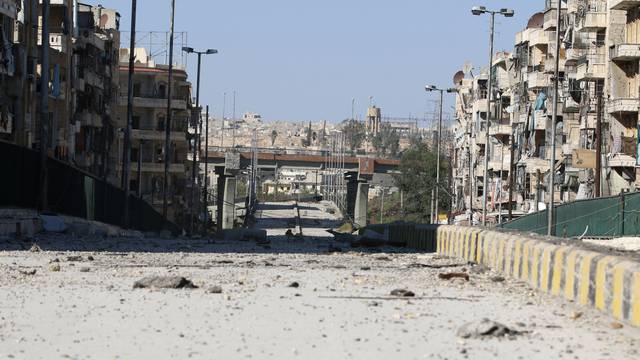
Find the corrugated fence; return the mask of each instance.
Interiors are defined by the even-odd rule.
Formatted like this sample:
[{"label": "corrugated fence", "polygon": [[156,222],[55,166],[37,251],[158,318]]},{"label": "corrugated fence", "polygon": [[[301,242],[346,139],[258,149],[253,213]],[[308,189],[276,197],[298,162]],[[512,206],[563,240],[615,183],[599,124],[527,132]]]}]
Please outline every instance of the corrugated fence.
[{"label": "corrugated fence", "polygon": [[[624,193],[618,196],[594,199],[581,200],[570,203],[562,204],[555,207],[555,235],[562,237],[578,237],[583,235],[589,237],[613,237],[628,236],[640,234],[640,192]],[[536,213],[530,214],[502,225],[503,228],[542,234],[547,234],[547,209]]]},{"label": "corrugated fence", "polygon": [[[84,172],[63,162],[49,158],[47,162],[48,172],[48,211],[119,226],[123,224],[124,191],[90,174]],[[29,149],[10,143],[0,141],[0,163],[4,172],[0,179],[0,206],[7,207],[37,208],[40,184],[39,152]],[[131,228],[142,231],[153,231],[168,230],[175,233],[180,230],[175,224],[165,221],[162,216],[153,207],[143,200],[134,196],[130,196],[130,206]]]}]

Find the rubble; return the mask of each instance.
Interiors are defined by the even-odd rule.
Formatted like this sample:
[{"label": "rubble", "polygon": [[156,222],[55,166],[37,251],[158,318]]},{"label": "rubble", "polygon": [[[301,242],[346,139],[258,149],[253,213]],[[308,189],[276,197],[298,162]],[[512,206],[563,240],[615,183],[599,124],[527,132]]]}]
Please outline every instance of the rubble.
[{"label": "rubble", "polygon": [[500,337],[520,335],[520,334],[525,333],[520,331],[511,329],[503,324],[484,318],[484,319],[464,324],[457,332],[457,336],[464,339],[473,338]]},{"label": "rubble", "polygon": [[134,289],[141,289],[145,288],[158,289],[191,289],[198,288],[191,281],[183,277],[177,276],[149,276],[141,279],[135,282],[133,286]]}]

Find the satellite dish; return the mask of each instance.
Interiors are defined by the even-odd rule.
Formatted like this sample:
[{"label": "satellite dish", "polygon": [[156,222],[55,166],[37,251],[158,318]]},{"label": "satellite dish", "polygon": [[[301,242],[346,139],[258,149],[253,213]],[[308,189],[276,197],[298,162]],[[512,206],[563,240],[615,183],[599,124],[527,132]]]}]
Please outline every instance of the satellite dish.
[{"label": "satellite dish", "polygon": [[471,61],[465,61],[464,65],[462,70],[463,74],[468,75],[470,74],[473,68],[473,63],[472,65]]},{"label": "satellite dish", "polygon": [[453,82],[454,86],[458,86],[462,84],[462,80],[465,78],[465,74],[463,71],[459,71],[454,75],[453,80]]},{"label": "satellite dish", "polygon": [[534,14],[529,20],[527,25],[527,29],[534,28],[542,28],[544,24],[544,13],[540,12]]}]

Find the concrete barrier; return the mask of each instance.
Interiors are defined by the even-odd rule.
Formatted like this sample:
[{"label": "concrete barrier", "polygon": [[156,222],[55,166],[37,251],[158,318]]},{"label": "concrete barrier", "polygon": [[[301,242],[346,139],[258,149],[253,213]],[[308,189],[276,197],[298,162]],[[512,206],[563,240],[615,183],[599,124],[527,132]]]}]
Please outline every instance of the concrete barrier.
[{"label": "concrete barrier", "polygon": [[459,258],[485,265],[507,276],[525,281],[535,288],[541,291],[603,311],[617,319],[640,328],[640,261],[636,258],[604,252],[579,244],[569,245],[566,240],[557,240],[530,235],[468,227],[448,226],[440,226],[435,230],[437,251],[440,254]]}]

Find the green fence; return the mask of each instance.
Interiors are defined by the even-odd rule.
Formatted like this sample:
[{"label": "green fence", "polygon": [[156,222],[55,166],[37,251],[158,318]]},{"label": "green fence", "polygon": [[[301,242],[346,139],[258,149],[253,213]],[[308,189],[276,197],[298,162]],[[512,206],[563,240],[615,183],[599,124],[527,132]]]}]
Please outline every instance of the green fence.
[{"label": "green fence", "polygon": [[[615,237],[636,235],[640,234],[640,192],[625,193],[618,196],[594,199],[587,199],[559,205],[555,207],[555,235],[563,237],[578,237],[583,235],[589,237]],[[542,235],[547,234],[547,210],[528,215],[502,225],[503,228],[537,233]]]}]

